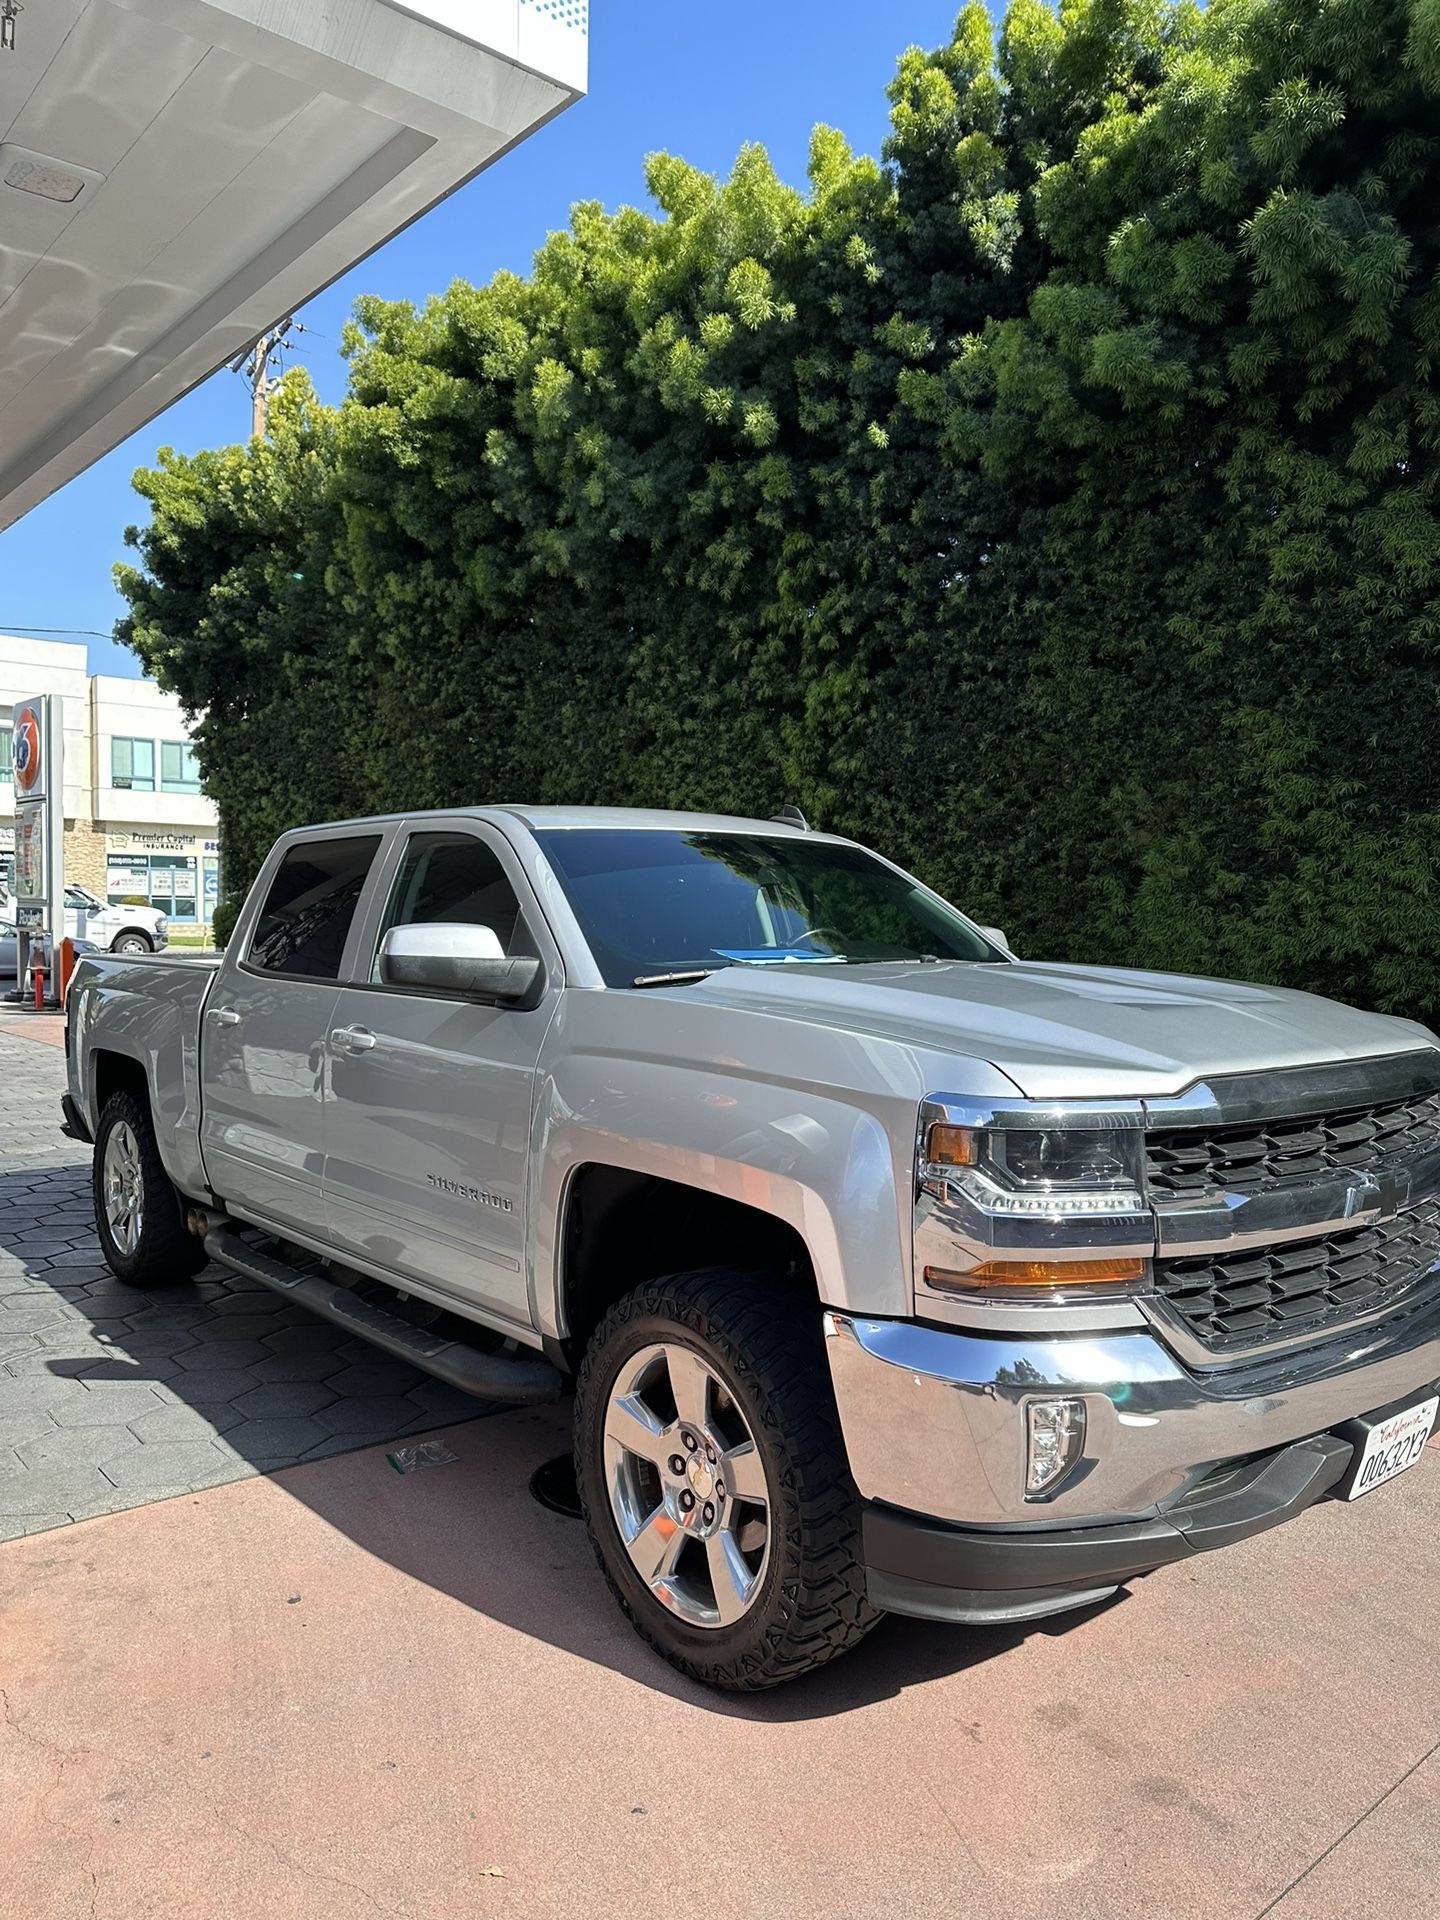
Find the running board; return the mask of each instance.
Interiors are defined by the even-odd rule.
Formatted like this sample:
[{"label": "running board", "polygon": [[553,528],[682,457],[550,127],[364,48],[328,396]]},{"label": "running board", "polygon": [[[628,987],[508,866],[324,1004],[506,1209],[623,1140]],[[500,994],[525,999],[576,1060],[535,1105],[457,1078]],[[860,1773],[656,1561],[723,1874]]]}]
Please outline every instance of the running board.
[{"label": "running board", "polygon": [[243,1239],[233,1223],[212,1225],[204,1240],[206,1253],[231,1271],[271,1288],[397,1357],[465,1392],[492,1401],[532,1404],[557,1400],[564,1386],[560,1372],[536,1354],[497,1354],[415,1324],[356,1294],[331,1279],[318,1261],[295,1268]]}]

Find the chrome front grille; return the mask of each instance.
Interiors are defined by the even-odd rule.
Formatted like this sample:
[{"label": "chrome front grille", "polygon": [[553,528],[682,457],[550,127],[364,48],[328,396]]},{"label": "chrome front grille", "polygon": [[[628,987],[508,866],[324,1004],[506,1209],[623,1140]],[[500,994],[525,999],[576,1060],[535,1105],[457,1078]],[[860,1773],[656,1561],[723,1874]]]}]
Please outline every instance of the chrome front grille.
[{"label": "chrome front grille", "polygon": [[1157,1294],[1206,1348],[1218,1354],[1314,1333],[1399,1305],[1410,1289],[1440,1262],[1440,1200],[1430,1199],[1411,1207],[1388,1222],[1236,1253],[1158,1259],[1153,1269]]},{"label": "chrome front grille", "polygon": [[1231,1126],[1215,1125],[1154,1131],[1147,1137],[1147,1182],[1155,1199],[1169,1200],[1218,1191],[1247,1191],[1334,1172],[1373,1170],[1394,1158],[1440,1143],[1440,1093],[1425,1093],[1376,1105],[1351,1107],[1323,1114]]},{"label": "chrome front grille", "polygon": [[1426,1047],[1402,1054],[1218,1078],[1197,1084],[1173,1100],[1146,1103],[1146,1182],[1158,1232],[1151,1299],[1154,1319],[1170,1328],[1178,1350],[1198,1364],[1238,1362],[1329,1337],[1440,1293],[1440,1051]]}]

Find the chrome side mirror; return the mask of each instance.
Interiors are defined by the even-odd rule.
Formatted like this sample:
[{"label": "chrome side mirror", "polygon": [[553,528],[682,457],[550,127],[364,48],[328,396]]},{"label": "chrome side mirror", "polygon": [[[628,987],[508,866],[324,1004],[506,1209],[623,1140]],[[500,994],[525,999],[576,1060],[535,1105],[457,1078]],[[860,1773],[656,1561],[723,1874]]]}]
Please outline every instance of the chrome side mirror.
[{"label": "chrome side mirror", "polygon": [[490,927],[458,923],[435,923],[399,926],[388,930],[381,943],[378,965],[382,984],[393,987],[509,1003],[521,1002],[530,994],[541,977],[541,962],[533,956],[507,957],[496,933]]}]

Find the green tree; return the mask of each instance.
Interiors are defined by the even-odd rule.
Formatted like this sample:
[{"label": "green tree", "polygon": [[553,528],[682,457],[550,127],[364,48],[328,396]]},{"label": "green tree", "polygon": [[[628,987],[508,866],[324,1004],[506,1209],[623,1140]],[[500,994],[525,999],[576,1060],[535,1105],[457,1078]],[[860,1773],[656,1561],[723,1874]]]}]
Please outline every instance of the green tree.
[{"label": "green tree", "polygon": [[654,213],[581,204],[523,277],[456,284],[421,308],[362,299],[349,337],[348,397],[329,411],[292,375],[270,441],[162,464],[136,480],[152,511],[121,584],[133,611],[121,631],[163,681],[204,713],[201,758],[223,816],[230,883],[243,887],[278,827],[339,812],[522,797],[773,810],[783,799],[898,856],[1033,952],[1278,979],[1437,1017],[1440,987],[1434,908],[1437,352],[1440,341],[1440,12],[1431,0],[1065,0],[1014,0],[999,31],[969,5],[945,48],[904,53],[890,88],[892,133],[878,162],[818,128],[803,192],[781,183],[757,147],[721,182],[665,155],[649,162]]}]

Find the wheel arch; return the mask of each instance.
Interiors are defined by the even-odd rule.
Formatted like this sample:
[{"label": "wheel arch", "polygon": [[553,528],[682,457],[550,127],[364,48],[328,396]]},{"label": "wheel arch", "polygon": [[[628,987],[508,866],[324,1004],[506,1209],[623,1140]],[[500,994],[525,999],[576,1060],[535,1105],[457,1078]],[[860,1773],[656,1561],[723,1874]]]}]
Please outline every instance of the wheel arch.
[{"label": "wheel arch", "polygon": [[559,1345],[568,1365],[575,1366],[596,1325],[615,1301],[641,1282],[695,1267],[728,1266],[772,1273],[779,1285],[819,1301],[819,1274],[805,1237],[790,1220],[735,1195],[638,1168],[590,1160],[573,1168],[565,1185],[556,1243],[556,1316]]},{"label": "wheel arch", "polygon": [[117,1091],[127,1091],[136,1095],[149,1111],[151,1107],[149,1083],[145,1066],[139,1058],[112,1047],[107,1046],[92,1050],[89,1060],[90,1086],[94,1121],[97,1126],[104,1107]]}]

